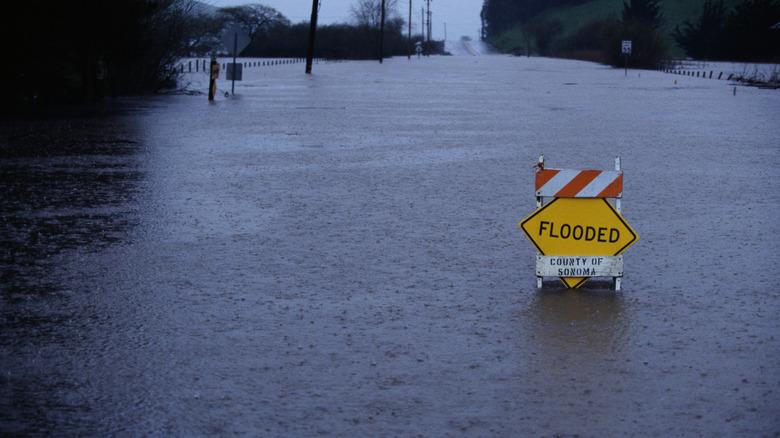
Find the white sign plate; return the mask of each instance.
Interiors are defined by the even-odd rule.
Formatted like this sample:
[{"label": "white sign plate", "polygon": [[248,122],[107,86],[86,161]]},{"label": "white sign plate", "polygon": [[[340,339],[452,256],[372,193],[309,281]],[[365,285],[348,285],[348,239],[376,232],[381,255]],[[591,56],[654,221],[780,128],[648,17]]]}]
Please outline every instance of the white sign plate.
[{"label": "white sign plate", "polygon": [[547,256],[537,255],[536,274],[539,277],[623,277],[623,256]]},{"label": "white sign plate", "polygon": [[632,52],[632,41],[630,40],[623,40],[621,46],[622,55],[623,54],[631,54]]},{"label": "white sign plate", "polygon": [[242,63],[228,63],[227,66],[226,76],[226,80],[242,81],[243,65]]}]

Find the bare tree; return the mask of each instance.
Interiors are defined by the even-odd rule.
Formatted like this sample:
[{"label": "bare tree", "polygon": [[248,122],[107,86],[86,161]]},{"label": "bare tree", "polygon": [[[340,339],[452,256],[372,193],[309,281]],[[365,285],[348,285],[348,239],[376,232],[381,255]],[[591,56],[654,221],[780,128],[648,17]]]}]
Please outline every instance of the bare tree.
[{"label": "bare tree", "polygon": [[185,40],[187,45],[186,55],[193,56],[197,56],[209,54],[217,48],[221,46],[220,35],[223,30],[224,24],[224,20],[216,15],[195,9],[188,14],[186,34]]},{"label": "bare tree", "polygon": [[[381,0],[357,0],[356,4],[351,6],[351,13],[355,22],[359,26],[372,28],[379,27],[381,18]],[[398,0],[385,0],[386,16],[387,21],[398,18],[400,18],[397,11]]]},{"label": "bare tree", "polygon": [[271,27],[278,24],[289,25],[290,21],[275,9],[261,4],[250,4],[241,6],[221,8],[219,11],[219,17],[223,20],[225,24],[235,24],[245,29],[249,34],[250,38],[254,40],[257,35],[266,31]]}]

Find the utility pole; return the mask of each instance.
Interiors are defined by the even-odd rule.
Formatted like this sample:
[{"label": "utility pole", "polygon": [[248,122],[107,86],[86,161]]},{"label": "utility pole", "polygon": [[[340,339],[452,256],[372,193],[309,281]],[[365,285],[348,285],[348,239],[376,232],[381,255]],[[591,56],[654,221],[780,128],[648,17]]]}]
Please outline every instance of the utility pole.
[{"label": "utility pole", "polygon": [[432,34],[433,27],[432,22],[432,18],[433,12],[429,11],[428,23],[429,29],[428,33],[429,37],[429,41],[433,41],[434,39],[433,35]]},{"label": "utility pole", "polygon": [[444,24],[444,39],[446,42],[447,38],[447,25],[446,21],[442,24]]},{"label": "utility pole", "polygon": [[231,95],[233,95],[234,97],[235,81],[237,70],[236,60],[237,54],[237,37],[238,33],[234,32],[233,58],[233,74],[231,88]]},{"label": "utility pole", "polygon": [[384,53],[384,36],[385,14],[385,0],[381,0],[380,23],[380,33],[379,56],[379,61],[381,65],[383,63]]},{"label": "utility pole", "polygon": [[409,6],[408,27],[408,39],[407,43],[408,55],[408,60],[411,60],[411,53],[412,49],[411,46],[412,42],[411,38],[412,24],[412,0],[409,0]]},{"label": "utility pole", "polygon": [[432,16],[430,8],[430,4],[431,0],[426,0],[427,4],[427,41],[430,42],[432,37],[431,32],[432,34],[432,24],[431,22]]},{"label": "utility pole", "polygon": [[484,8],[483,8],[480,13],[481,26],[480,31],[480,40],[485,40],[486,35],[485,34],[485,15]]},{"label": "utility pole", "polygon": [[315,35],[317,26],[319,3],[320,0],[312,0],[312,10],[310,22],[309,40],[308,45],[307,53],[306,70],[306,74],[311,74],[312,70],[313,58],[314,53]]},{"label": "utility pole", "polygon": [[426,41],[426,32],[425,9],[423,5],[421,8],[421,37],[423,42]]}]

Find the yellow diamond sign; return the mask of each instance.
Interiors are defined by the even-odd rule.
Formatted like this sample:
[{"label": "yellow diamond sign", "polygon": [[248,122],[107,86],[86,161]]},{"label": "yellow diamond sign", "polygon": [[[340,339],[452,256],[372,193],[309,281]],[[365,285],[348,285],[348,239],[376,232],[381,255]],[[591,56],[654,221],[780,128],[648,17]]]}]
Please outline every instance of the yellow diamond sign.
[{"label": "yellow diamond sign", "polygon": [[[542,255],[555,256],[615,256],[622,253],[639,239],[638,235],[606,199],[600,198],[557,198],[537,210],[518,224]],[[576,288],[582,285],[588,278],[561,278],[567,287]]]}]

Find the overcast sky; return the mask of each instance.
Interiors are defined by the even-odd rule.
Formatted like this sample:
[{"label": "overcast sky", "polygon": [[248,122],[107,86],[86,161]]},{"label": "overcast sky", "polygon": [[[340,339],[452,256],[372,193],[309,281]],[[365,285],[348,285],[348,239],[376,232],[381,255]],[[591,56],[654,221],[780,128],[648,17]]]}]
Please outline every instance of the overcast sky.
[{"label": "overcast sky", "polygon": [[[431,7],[433,14],[433,30],[434,38],[441,40],[444,36],[444,22],[447,22],[447,37],[452,40],[464,35],[475,37],[479,35],[480,20],[479,15],[483,0],[432,0]],[[251,3],[261,3],[276,8],[293,22],[308,21],[311,13],[311,0],[201,0],[207,3],[220,7]],[[324,23],[344,22],[350,20],[349,9],[356,0],[321,0],[320,21]],[[420,8],[425,4],[424,0],[413,0],[413,32],[419,32],[421,16]],[[400,13],[402,10],[405,17],[408,13],[408,0],[398,0]]]}]

